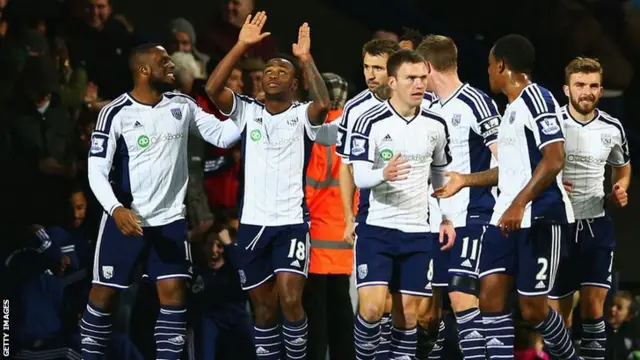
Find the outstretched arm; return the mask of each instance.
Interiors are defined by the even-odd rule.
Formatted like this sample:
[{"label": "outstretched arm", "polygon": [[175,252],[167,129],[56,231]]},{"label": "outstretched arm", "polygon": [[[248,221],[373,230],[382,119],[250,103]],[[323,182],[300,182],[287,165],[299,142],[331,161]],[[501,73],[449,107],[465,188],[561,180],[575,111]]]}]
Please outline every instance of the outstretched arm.
[{"label": "outstretched arm", "polygon": [[330,103],[329,94],[325,83],[314,62],[310,52],[310,28],[306,22],[299,28],[298,42],[293,45],[293,53],[298,59],[309,88],[309,95],[312,101],[311,105],[307,108],[307,114],[310,121],[313,125],[320,125],[325,122],[327,114],[330,109]]},{"label": "outstretched arm", "polygon": [[270,34],[269,32],[261,33],[267,19],[266,12],[258,12],[253,18],[249,14],[240,32],[237,43],[233,47],[216,67],[210,76],[206,84],[205,89],[207,93],[216,105],[223,113],[228,114],[233,111],[234,96],[232,91],[224,86],[236,64],[241,60],[249,47],[259,42]]}]

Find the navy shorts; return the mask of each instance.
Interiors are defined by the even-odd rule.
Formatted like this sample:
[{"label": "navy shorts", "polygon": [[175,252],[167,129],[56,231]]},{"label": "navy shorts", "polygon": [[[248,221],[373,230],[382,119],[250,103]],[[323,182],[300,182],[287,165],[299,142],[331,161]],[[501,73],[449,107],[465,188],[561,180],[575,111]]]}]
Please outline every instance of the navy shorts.
[{"label": "navy shorts", "polygon": [[431,262],[432,234],[428,232],[420,233],[407,233],[399,230],[363,224],[358,224],[355,229],[356,237],[355,248],[356,278],[356,288],[380,285],[388,287],[391,292],[419,296],[432,296],[432,288],[433,269],[429,266]]},{"label": "navy shorts", "polygon": [[[434,277],[433,286],[438,287],[447,287],[453,275],[473,278],[478,280],[479,274],[479,261],[481,250],[482,239],[489,225],[471,225],[464,227],[456,228],[456,238],[453,247],[446,252],[439,249],[443,246],[439,242],[438,234],[434,238]],[[448,291],[459,291],[477,295],[477,292],[467,288],[455,288]]]},{"label": "navy shorts", "polygon": [[105,213],[100,224],[94,260],[93,277],[93,283],[116,288],[128,288],[133,282],[132,276],[137,265],[142,261],[146,261],[146,272],[150,280],[154,281],[175,278],[191,278],[192,265],[191,258],[191,251],[187,236],[187,224],[184,218],[165,225],[154,227],[143,227],[143,236],[127,236],[122,233],[111,216]]},{"label": "navy shorts", "polygon": [[307,277],[309,264],[308,264],[310,244],[308,223],[278,226],[265,226],[240,224],[237,235],[237,244],[236,253],[241,284],[244,290],[250,290],[266,282],[278,272],[291,272]]},{"label": "navy shorts", "polygon": [[615,245],[615,238],[613,222],[608,215],[600,218],[577,220],[571,227],[571,234],[565,244],[568,250],[568,257],[561,262],[558,271],[558,276],[549,297],[553,299],[561,299],[572,295],[583,286],[590,286],[610,289],[612,281],[612,268]]},{"label": "navy shorts", "polygon": [[479,269],[481,278],[494,273],[500,273],[515,276],[517,290],[520,295],[529,296],[547,295],[553,287],[559,263],[562,256],[562,245],[566,240],[569,233],[569,224],[553,224],[537,223],[530,227],[509,233],[508,237],[504,237],[498,227],[489,226],[483,238]]}]

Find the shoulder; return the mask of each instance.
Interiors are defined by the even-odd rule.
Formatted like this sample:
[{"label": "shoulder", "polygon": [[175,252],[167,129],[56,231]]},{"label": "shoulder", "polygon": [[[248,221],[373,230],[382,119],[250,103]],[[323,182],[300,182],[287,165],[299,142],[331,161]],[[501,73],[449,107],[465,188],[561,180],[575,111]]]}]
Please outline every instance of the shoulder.
[{"label": "shoulder", "polygon": [[132,105],[133,105],[133,101],[125,94],[123,94],[108,104],[103,107],[100,111],[96,122],[95,131],[106,133],[109,133],[110,129],[114,122],[115,119],[116,121],[123,112],[123,110]]},{"label": "shoulder", "polygon": [[555,99],[549,90],[536,84],[531,84],[523,89],[521,97],[526,107],[533,117],[534,119],[545,114],[555,114],[557,105]]},{"label": "shoulder", "polygon": [[359,133],[368,133],[374,124],[378,123],[383,120],[393,116],[391,111],[385,103],[381,103],[369,109],[357,118],[353,131]]},{"label": "shoulder", "polygon": [[457,98],[469,108],[479,120],[499,115],[495,103],[487,94],[480,90],[469,85],[464,85],[460,92],[458,93]]},{"label": "shoulder", "polygon": [[434,93],[430,92],[425,92],[425,93],[422,100],[427,101],[430,103],[435,102],[433,101],[437,100],[437,96]]},{"label": "shoulder", "polygon": [[420,115],[432,124],[434,124],[438,127],[446,132],[448,132],[446,121],[437,113],[431,110],[422,108],[421,111]]},{"label": "shoulder", "polygon": [[368,100],[373,98],[373,94],[367,89],[362,91],[358,94],[352,98],[347,101],[344,106],[344,110],[346,111],[348,109],[363,103],[364,102]]},{"label": "shoulder", "polygon": [[180,93],[168,92],[167,92],[163,95],[167,98],[172,102],[176,103],[192,105],[197,105],[197,103],[195,99],[188,95]]},{"label": "shoulder", "polygon": [[619,132],[623,139],[625,138],[625,132],[622,124],[620,120],[612,116],[605,112],[598,109],[598,120],[614,128]]}]

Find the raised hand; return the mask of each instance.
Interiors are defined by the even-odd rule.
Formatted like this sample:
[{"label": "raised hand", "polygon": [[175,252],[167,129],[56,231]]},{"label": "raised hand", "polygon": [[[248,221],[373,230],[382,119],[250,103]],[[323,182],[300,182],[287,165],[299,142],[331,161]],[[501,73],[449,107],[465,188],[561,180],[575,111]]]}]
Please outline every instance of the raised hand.
[{"label": "raised hand", "polygon": [[386,166],[383,170],[383,174],[384,180],[389,181],[394,181],[407,180],[410,167],[410,165],[406,162],[409,161],[405,158],[400,158],[401,154],[397,153],[390,159]]},{"label": "raised hand", "polygon": [[258,43],[271,34],[270,32],[262,33],[262,29],[266,22],[267,18],[266,12],[262,11],[253,16],[249,15],[246,19],[244,24],[241,29],[238,38],[238,42],[244,43],[248,45],[253,45]]},{"label": "raised hand", "polygon": [[292,45],[292,49],[293,55],[300,59],[306,56],[310,56],[310,48],[311,44],[310,35],[310,29],[309,24],[305,22],[299,29],[298,37],[298,41]]}]

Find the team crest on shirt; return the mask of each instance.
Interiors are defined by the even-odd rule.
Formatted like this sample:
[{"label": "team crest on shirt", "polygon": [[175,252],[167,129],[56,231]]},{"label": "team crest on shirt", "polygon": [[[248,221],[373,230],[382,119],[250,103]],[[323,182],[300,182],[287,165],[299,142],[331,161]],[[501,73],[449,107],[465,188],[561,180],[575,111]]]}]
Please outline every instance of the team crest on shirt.
[{"label": "team crest on shirt", "polygon": [[460,124],[461,120],[461,114],[454,114],[451,121],[453,126],[458,126]]},{"label": "team crest on shirt", "polygon": [[368,272],[368,268],[367,264],[360,264],[362,265],[358,265],[357,270],[358,274],[358,278],[362,280],[363,279],[367,276]]},{"label": "team crest on shirt", "polygon": [[105,279],[111,279],[113,276],[113,266],[102,266],[102,270],[103,276]]},{"label": "team crest on shirt", "polygon": [[437,134],[431,133],[429,135],[429,139],[430,145],[435,145],[437,141]]},{"label": "team crest on shirt", "polygon": [[245,284],[247,279],[246,278],[245,272],[242,270],[238,270],[239,277],[241,284]]},{"label": "team crest on shirt", "polygon": [[181,120],[182,118],[182,112],[180,108],[174,108],[170,110],[173,117],[177,120]]},{"label": "team crest on shirt", "polygon": [[515,112],[511,112],[509,118],[509,124],[513,124],[513,121],[514,123],[516,117],[516,113]]},{"label": "team crest on shirt", "polygon": [[603,133],[602,135],[601,133],[601,141],[604,146],[610,147],[612,143],[612,135],[607,133]]}]

